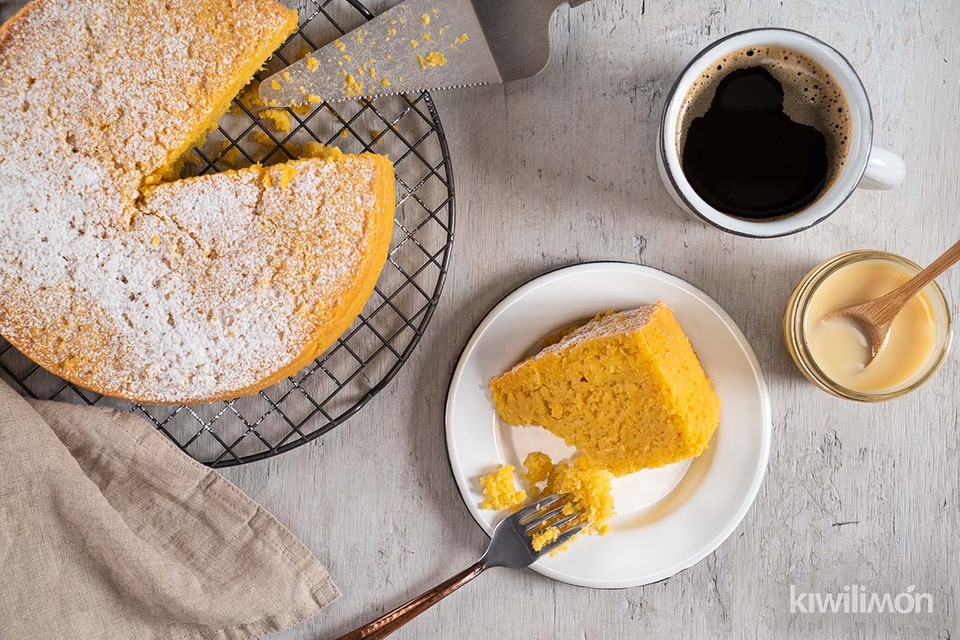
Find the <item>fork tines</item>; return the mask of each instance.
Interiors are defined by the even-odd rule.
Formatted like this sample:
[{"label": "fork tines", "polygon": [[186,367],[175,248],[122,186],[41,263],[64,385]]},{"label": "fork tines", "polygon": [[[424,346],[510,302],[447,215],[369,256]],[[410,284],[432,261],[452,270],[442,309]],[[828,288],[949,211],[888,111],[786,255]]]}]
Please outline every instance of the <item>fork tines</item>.
[{"label": "fork tines", "polygon": [[531,536],[550,528],[556,529],[559,533],[556,539],[544,545],[540,550],[535,552],[539,555],[550,552],[580,533],[589,526],[584,517],[586,512],[580,511],[564,515],[563,510],[570,502],[570,494],[553,494],[544,497],[514,514],[528,539],[532,541]]}]

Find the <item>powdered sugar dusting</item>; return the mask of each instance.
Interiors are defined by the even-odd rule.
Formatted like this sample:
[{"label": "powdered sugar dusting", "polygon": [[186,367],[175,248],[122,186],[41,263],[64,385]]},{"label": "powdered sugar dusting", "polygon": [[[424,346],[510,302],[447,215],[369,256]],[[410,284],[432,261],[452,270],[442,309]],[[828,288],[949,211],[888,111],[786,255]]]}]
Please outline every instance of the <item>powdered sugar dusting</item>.
[{"label": "powdered sugar dusting", "polygon": [[657,310],[666,307],[661,301],[653,305],[645,305],[635,309],[615,313],[594,319],[575,329],[563,337],[560,341],[544,348],[532,357],[516,365],[511,372],[531,361],[568,350],[582,343],[590,340],[631,333],[639,330],[647,324]]},{"label": "powdered sugar dusting", "polygon": [[[0,252],[0,332],[38,362],[60,374],[120,395],[162,403],[219,396],[254,384],[291,362],[326,322],[368,258],[377,173],[373,160],[362,156],[308,159],[284,166],[251,169],[147,186],[221,99],[231,67],[255,54],[248,43],[266,40],[284,26],[285,12],[270,0],[181,0],[40,2],[0,33]],[[63,57],[64,43],[70,43],[70,59]]]}]

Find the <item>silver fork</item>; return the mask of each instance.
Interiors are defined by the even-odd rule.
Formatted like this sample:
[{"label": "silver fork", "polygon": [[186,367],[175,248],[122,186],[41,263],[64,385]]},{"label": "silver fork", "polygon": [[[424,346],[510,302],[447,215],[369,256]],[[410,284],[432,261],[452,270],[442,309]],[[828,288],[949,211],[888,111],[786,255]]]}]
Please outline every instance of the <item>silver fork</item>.
[{"label": "silver fork", "polygon": [[[544,555],[557,548],[590,525],[586,522],[578,522],[584,513],[561,514],[568,494],[551,494],[507,517],[497,525],[487,550],[477,562],[465,570],[417,597],[359,628],[342,636],[337,640],[372,640],[384,638],[450,594],[475,578],[487,569],[492,567],[525,568]],[[547,544],[539,551],[533,551],[531,532],[553,526],[560,532],[557,539]]]}]

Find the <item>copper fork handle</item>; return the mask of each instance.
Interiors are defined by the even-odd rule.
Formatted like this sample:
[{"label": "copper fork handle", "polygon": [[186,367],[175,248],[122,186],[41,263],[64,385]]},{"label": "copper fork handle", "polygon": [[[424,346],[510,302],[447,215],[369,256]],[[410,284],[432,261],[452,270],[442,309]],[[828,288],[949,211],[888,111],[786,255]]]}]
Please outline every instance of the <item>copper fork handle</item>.
[{"label": "copper fork handle", "polygon": [[487,567],[481,560],[451,578],[391,611],[359,628],[339,637],[337,640],[376,640],[386,637],[457,589],[469,582],[483,572]]}]

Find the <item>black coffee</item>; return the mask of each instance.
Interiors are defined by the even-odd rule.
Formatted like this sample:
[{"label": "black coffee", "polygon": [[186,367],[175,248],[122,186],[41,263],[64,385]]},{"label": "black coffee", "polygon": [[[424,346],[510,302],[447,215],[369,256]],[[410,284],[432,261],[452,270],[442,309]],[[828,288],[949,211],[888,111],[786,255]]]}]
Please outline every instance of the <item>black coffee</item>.
[{"label": "black coffee", "polygon": [[704,73],[688,94],[682,111],[679,143],[684,174],[695,191],[711,206],[730,215],[752,219],[769,219],[797,212],[814,202],[833,181],[843,164],[847,151],[849,132],[849,116],[844,98],[832,77],[819,65],[793,52],[776,47],[743,49],[724,58]]}]

